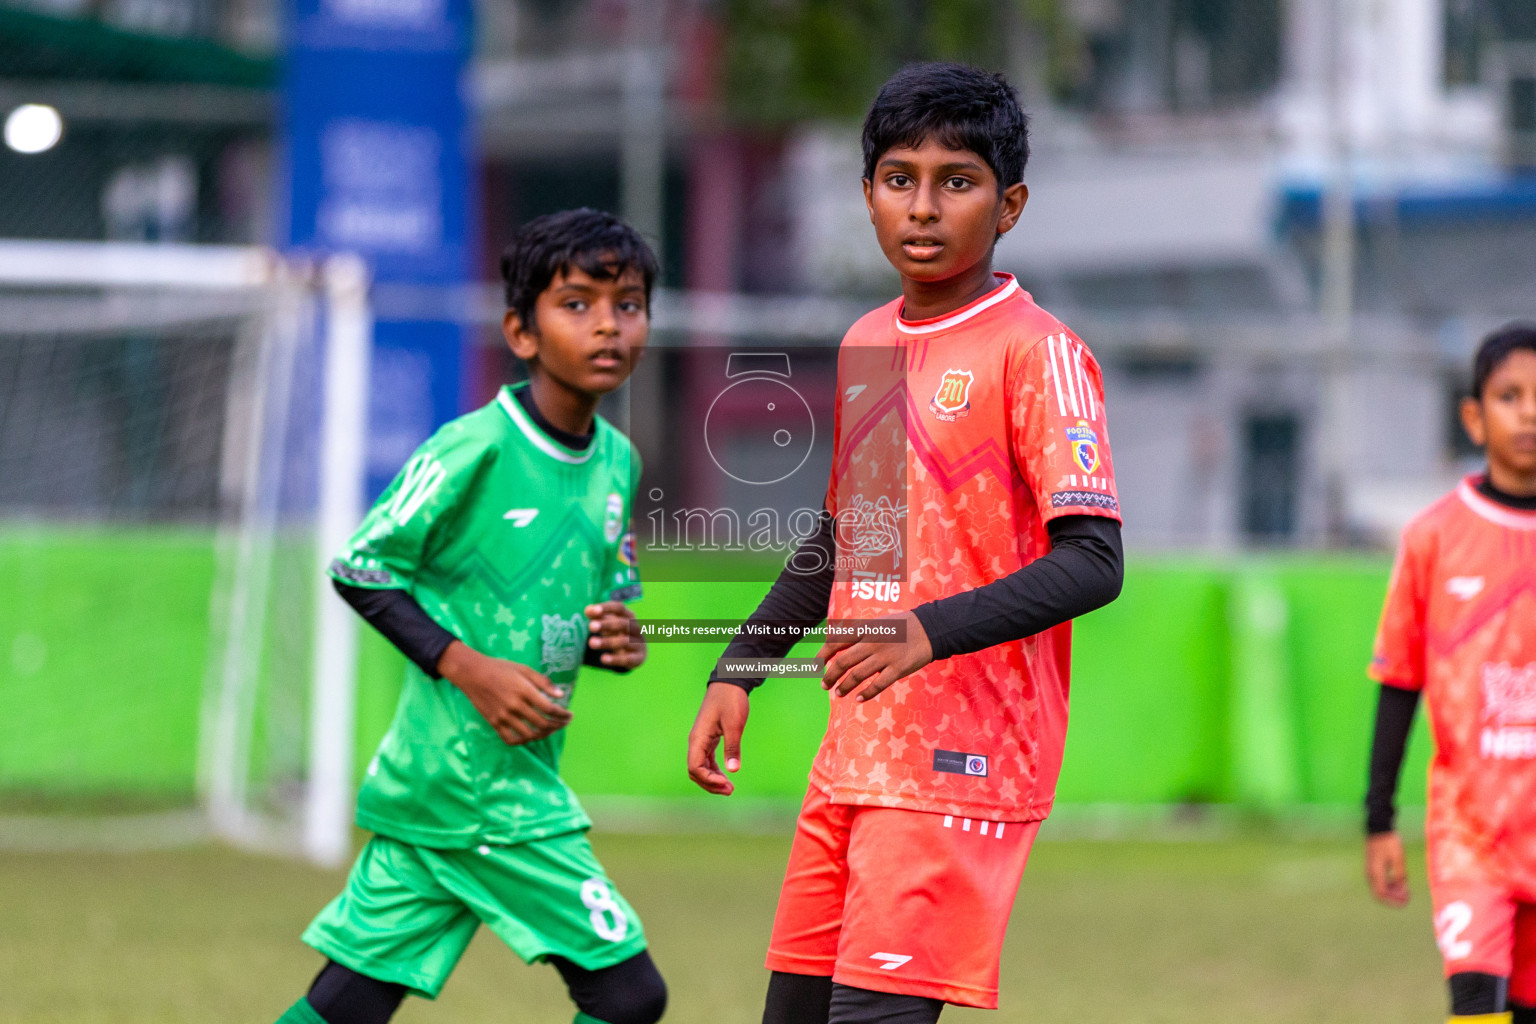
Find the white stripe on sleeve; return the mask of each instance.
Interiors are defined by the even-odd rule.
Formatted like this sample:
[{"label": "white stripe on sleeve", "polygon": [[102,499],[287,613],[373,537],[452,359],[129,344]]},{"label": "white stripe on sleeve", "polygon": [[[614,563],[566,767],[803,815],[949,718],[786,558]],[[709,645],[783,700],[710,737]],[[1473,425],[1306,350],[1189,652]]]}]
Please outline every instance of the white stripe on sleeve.
[{"label": "white stripe on sleeve", "polygon": [[1066,381],[1069,402],[1074,416],[1082,416],[1082,410],[1074,381],[1075,371],[1073,364],[1073,357],[1067,337],[1063,334],[1061,338],[1061,355],[1063,367],[1065,371],[1063,375]]},{"label": "white stripe on sleeve", "polygon": [[1063,395],[1062,378],[1057,368],[1057,363],[1055,346],[1056,336],[1052,335],[1047,340],[1050,367],[1053,390],[1055,390],[1060,415],[1065,416],[1066,412],[1065,400]]},{"label": "white stripe on sleeve", "polygon": [[1096,407],[1083,362],[1085,347],[1080,344],[1075,346],[1075,356],[1078,384],[1083,396],[1084,404],[1087,409],[1087,417],[1091,420],[1096,418]]},{"label": "white stripe on sleeve", "polygon": [[1083,406],[1077,400],[1077,387],[1072,380],[1072,350],[1068,346],[1068,340],[1065,335],[1057,335],[1061,340],[1061,378],[1066,384],[1066,400],[1072,408],[1072,415],[1077,416],[1083,415]]}]

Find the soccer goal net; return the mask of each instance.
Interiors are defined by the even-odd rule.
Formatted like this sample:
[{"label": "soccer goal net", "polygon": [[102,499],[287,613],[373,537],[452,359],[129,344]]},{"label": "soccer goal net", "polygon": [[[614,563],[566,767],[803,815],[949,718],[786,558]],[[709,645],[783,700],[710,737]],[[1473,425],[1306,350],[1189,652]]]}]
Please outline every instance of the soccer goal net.
[{"label": "soccer goal net", "polygon": [[134,846],[208,835],[333,863],[347,856],[353,763],[352,708],[356,634],[352,618],[326,586],[320,566],[360,518],[370,328],[365,272],[354,257],[300,265],[255,248],[98,243],[0,242],[0,844]]}]

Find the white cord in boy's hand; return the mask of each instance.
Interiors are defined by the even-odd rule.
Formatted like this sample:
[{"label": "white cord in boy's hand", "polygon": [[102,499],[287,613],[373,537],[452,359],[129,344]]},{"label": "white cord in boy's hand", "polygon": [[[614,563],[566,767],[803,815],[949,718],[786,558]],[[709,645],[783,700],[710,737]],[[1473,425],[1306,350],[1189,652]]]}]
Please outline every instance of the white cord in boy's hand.
[{"label": "white cord in boy's hand", "polygon": [[688,773],[693,782],[710,793],[728,796],[734,791],[734,784],[720,769],[716,759],[716,748],[724,741],[725,769],[733,773],[739,770],[741,739],[749,712],[749,698],[745,689],[728,682],[713,682],[708,685],[705,697],[688,739]]},{"label": "white cord in boy's hand", "polygon": [[566,726],[572,719],[571,711],[555,702],[564,695],[548,678],[526,665],[480,654],[459,641],[453,641],[438,661],[438,672],[462,691],[477,710],[508,745],[529,743],[546,737]]},{"label": "white cord in boy's hand", "polygon": [[634,628],[635,617],[631,609],[621,601],[609,601],[588,606],[583,610],[589,621],[589,648],[602,652],[599,660],[604,667],[620,670],[634,669],[644,662],[647,652],[646,644]]}]

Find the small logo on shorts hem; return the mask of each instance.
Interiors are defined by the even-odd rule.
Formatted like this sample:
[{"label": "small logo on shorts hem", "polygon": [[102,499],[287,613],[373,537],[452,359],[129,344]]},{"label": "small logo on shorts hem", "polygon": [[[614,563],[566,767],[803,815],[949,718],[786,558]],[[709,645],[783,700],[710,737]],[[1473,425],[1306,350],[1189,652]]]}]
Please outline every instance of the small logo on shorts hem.
[{"label": "small logo on shorts hem", "polygon": [[884,952],[878,952],[871,955],[869,959],[884,961],[879,969],[888,971],[898,969],[910,961],[913,957],[909,955],[896,954]]},{"label": "small logo on shorts hem", "polygon": [[933,757],[933,771],[972,776],[986,777],[988,773],[988,758],[984,755],[935,749]]}]

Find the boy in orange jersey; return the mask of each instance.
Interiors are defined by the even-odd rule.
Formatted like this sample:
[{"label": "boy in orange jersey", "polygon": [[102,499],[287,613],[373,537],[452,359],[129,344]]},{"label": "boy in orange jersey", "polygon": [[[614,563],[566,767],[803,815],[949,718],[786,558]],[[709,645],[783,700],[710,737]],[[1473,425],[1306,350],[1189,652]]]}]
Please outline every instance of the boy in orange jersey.
[{"label": "boy in orange jersey", "polygon": [[[864,125],[864,195],[879,245],[902,279],[902,296],[856,322],[840,347],[831,477],[821,529],[800,547],[750,621],[790,624],[792,637],[827,620],[877,620],[895,639],[829,639],[823,684],[832,694],[830,720],[803,803],[769,946],[765,1024],[932,1024],[946,1003],[995,1008],[1001,942],[1030,846],[1052,803],[1066,732],[1071,619],[1115,598],[1122,576],[1119,512],[1099,367],[1082,342],[991,263],[996,240],[1016,224],[1026,201],[1027,122],[1013,89],[999,76],[952,63],[908,66],[884,85]],[[703,789],[726,796],[735,788],[714,753],[723,739],[726,772],[738,770],[751,681],[711,679],[689,742],[689,774]],[[726,650],[729,657],[781,658],[794,641],[744,629]]]},{"label": "boy in orange jersey", "polygon": [[1394,796],[1407,736],[1421,692],[1427,696],[1436,750],[1430,772],[1427,826],[1429,882],[1437,938],[1450,988],[1451,1020],[1536,1024],[1536,324],[1512,324],[1486,338],[1475,358],[1472,394],[1462,402],[1461,419],[1471,439],[1486,450],[1487,473],[1470,476],[1414,520],[1405,530],[1379,630],[1370,676],[1381,684],[1367,800],[1367,878],[1375,897],[1398,907],[1408,901],[1402,841],[1394,828]]}]

